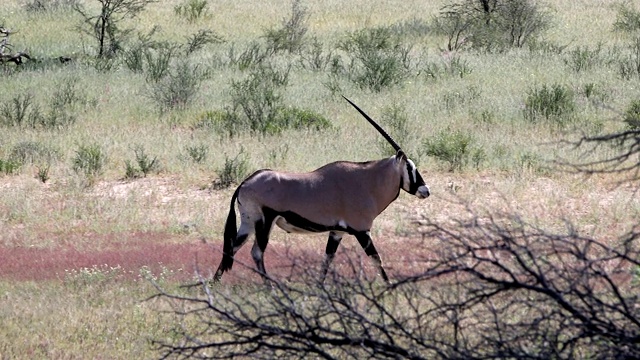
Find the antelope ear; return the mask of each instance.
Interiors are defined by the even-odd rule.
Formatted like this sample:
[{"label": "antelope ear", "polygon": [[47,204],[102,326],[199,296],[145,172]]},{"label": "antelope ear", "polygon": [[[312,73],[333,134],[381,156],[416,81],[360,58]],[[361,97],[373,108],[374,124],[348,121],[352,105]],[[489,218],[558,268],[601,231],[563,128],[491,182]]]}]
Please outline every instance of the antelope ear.
[{"label": "antelope ear", "polygon": [[396,154],[396,160],[399,161],[406,162],[407,158],[406,154],[401,150],[398,150]]}]

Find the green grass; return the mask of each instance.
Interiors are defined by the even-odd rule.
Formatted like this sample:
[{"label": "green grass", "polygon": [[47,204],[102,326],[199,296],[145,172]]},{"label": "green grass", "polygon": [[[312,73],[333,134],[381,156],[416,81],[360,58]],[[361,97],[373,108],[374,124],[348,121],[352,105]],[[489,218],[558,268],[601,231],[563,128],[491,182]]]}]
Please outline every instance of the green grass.
[{"label": "green grass", "polygon": [[[194,19],[176,15],[174,8],[188,2],[175,0],[153,3],[135,20],[125,20],[123,25],[145,34],[161,24],[154,40],[183,44],[200,30],[211,30],[226,42],[209,44],[190,55],[174,55],[174,80],[196,81],[185,102],[175,107],[143,72],[132,72],[123,63],[107,72],[93,66],[91,38],[81,37],[75,29],[80,17],[72,11],[27,13],[23,0],[8,0],[0,4],[0,24],[17,32],[10,39],[16,50],[28,49],[40,62],[16,72],[13,64],[0,65],[0,105],[29,94],[45,115],[59,105],[75,119],[64,126],[0,126],[0,248],[99,251],[135,248],[140,234],[163,233],[162,243],[193,244],[203,237],[218,250],[232,189],[211,190],[220,174],[234,175],[231,160],[241,152],[242,174],[268,167],[288,171],[308,171],[335,160],[365,161],[385,156],[378,133],[339,96],[347,96],[388,129],[416,162],[435,195],[419,205],[405,195],[383,215],[372,232],[377,237],[392,236],[392,241],[415,235],[414,211],[444,218],[455,215],[447,194],[452,193],[488,207],[503,208],[505,203],[550,226],[562,226],[562,217],[579,214],[578,225],[608,237],[606,230],[625,231],[638,217],[640,207],[627,192],[607,189],[610,178],[585,180],[548,169],[549,161],[578,158],[579,153],[558,144],[558,140],[625,127],[622,116],[598,106],[598,102],[633,115],[640,97],[639,77],[621,78],[618,61],[633,56],[629,34],[612,31],[617,9],[594,0],[551,1],[552,26],[538,45],[499,53],[476,51],[445,52],[446,38],[430,31],[431,21],[445,1],[341,1],[303,2],[309,14],[307,35],[315,37],[322,54],[350,59],[338,46],[363,29],[388,27],[408,32],[405,40],[411,45],[409,74],[388,86],[372,90],[344,76],[332,77],[331,64],[319,69],[300,66],[297,56],[279,53],[269,57],[265,65],[288,73],[286,84],[278,87],[280,111],[293,126],[275,131],[241,131],[232,136],[206,120],[234,110],[233,84],[243,82],[255,68],[242,69],[229,58],[229,50],[244,51],[255,44],[264,51],[264,34],[279,27],[291,8],[291,2],[210,1],[205,15]],[[5,319],[0,334],[0,357],[78,357],[139,358],[154,357],[146,339],[163,334],[167,327],[157,312],[159,304],[140,301],[154,292],[147,282],[126,277],[102,278],[104,268],[87,282],[56,280],[33,282],[0,278],[0,318]],[[557,83],[573,94],[572,120],[555,127],[546,121],[529,121],[524,114],[532,89],[552,88]],[[467,166],[450,166],[425,148],[424,143],[446,133],[469,135],[478,159],[465,159]],[[273,241],[294,244],[321,255],[326,235],[305,242],[277,231]],[[100,171],[87,173],[79,150],[101,149]],[[584,51],[597,49],[597,66],[583,66]],[[63,66],[55,59],[67,55],[75,60]],[[177,67],[182,59],[198,69],[191,74],[188,66]],[[152,162],[162,165],[160,169],[141,169]],[[210,249],[199,260],[219,255]],[[137,176],[127,176],[127,160]],[[427,74],[438,68],[437,77]],[[94,1],[84,1],[95,10]],[[41,181],[45,167],[47,182]],[[170,287],[179,280],[169,279]]]}]

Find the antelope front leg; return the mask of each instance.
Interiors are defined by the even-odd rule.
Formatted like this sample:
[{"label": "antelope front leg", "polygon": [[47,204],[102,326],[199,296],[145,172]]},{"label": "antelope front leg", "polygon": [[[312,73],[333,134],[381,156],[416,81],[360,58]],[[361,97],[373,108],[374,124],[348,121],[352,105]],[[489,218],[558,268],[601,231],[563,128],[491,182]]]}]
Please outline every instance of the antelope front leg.
[{"label": "antelope front leg", "polygon": [[329,266],[333,259],[342,239],[344,233],[340,232],[331,231],[328,240],[326,248],[325,257],[322,267],[322,280],[324,283]]},{"label": "antelope front leg", "polygon": [[356,238],[364,250],[367,255],[377,264],[379,272],[385,282],[388,284],[390,283],[389,279],[383,267],[381,259],[378,253],[373,244],[373,242],[369,231],[362,232],[355,234]]}]

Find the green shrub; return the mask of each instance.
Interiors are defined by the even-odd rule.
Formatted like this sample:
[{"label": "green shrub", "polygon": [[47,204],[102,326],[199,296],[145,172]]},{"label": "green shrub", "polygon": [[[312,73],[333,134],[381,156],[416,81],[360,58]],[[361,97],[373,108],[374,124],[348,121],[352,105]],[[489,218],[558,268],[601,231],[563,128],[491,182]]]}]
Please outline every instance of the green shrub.
[{"label": "green shrub", "polygon": [[236,47],[232,44],[230,47],[227,55],[230,66],[234,66],[243,71],[262,65],[268,57],[267,50],[262,47],[260,43],[254,41],[247,45],[247,48],[241,51],[237,54]]},{"label": "green shrub", "polygon": [[210,130],[225,136],[233,137],[246,130],[246,124],[240,117],[238,113],[230,109],[225,110],[218,110],[208,111],[199,118],[193,126],[194,129]]},{"label": "green shrub", "polygon": [[239,111],[245,117],[241,119],[230,116],[227,119],[240,120],[242,124],[232,124],[234,127],[247,128],[254,132],[266,134],[277,128],[278,115],[283,106],[280,90],[288,83],[288,70],[285,72],[281,72],[270,67],[260,66],[249,74],[245,80],[239,81],[234,81],[231,86],[232,106],[233,112]]},{"label": "green shrub", "polygon": [[208,0],[184,0],[181,4],[174,6],[174,12],[175,14],[182,17],[186,19],[190,22],[194,22],[199,19],[203,18],[207,14],[208,10]]},{"label": "green shrub", "polygon": [[203,79],[203,75],[199,70],[197,66],[192,65],[187,61],[182,61],[171,71],[164,77],[156,82],[151,83],[151,97],[157,104],[161,112],[177,109],[184,109],[188,107],[196,95]]},{"label": "green shrub", "polygon": [[472,136],[459,130],[454,130],[447,129],[440,132],[435,136],[424,141],[424,151],[425,155],[433,157],[448,164],[448,170],[451,171],[461,170],[470,160],[474,160],[479,163],[483,159],[479,152],[476,159],[471,159],[474,153],[472,147],[474,140]]},{"label": "green shrub", "polygon": [[198,145],[186,145],[185,150],[189,159],[194,162],[199,164],[204,162],[206,160],[208,152],[208,147],[202,143]]},{"label": "green shrub", "polygon": [[14,126],[19,127],[23,127],[30,126],[30,124],[35,123],[35,118],[39,116],[39,111],[37,107],[34,103],[34,98],[32,94],[29,93],[25,94],[19,94],[15,96],[9,101],[5,102],[0,105],[0,123],[4,126],[10,127]]},{"label": "green shrub", "polygon": [[[395,139],[399,139],[401,141],[404,148],[408,148],[410,142],[414,137],[412,133],[410,132],[408,124],[409,119],[405,108],[401,105],[395,104],[384,108],[382,111],[381,118],[381,122],[388,133]],[[395,155],[395,151],[385,139],[378,139],[378,146],[382,154],[386,156]]]},{"label": "green shrub", "polygon": [[550,86],[545,85],[531,89],[529,91],[525,101],[524,118],[535,123],[542,117],[548,120],[552,120],[559,125],[564,125],[568,119],[568,116],[574,112],[575,106],[574,92],[570,88],[557,84]]},{"label": "green shrub", "polygon": [[24,5],[26,11],[31,12],[43,12],[52,11],[69,10],[73,9],[73,7],[78,5],[80,1],[78,0],[27,0]]},{"label": "green shrub", "polygon": [[220,36],[211,30],[200,30],[187,38],[187,43],[184,45],[186,54],[189,55],[203,48],[205,45],[210,44],[222,43],[226,41]]},{"label": "green shrub", "polygon": [[462,78],[472,73],[472,70],[467,61],[460,58],[462,57],[449,52],[443,59],[442,63],[432,62],[427,63],[422,72],[429,78],[438,79],[448,77],[457,77]]},{"label": "green shrub", "polygon": [[15,174],[17,173],[22,164],[14,160],[6,160],[0,159],[0,173],[2,173],[6,175],[10,175]]},{"label": "green shrub", "polygon": [[411,46],[404,44],[401,38],[388,27],[366,28],[352,33],[337,47],[347,53],[350,60],[346,70],[348,78],[363,89],[368,89],[375,92],[379,92],[388,87],[401,84],[409,75],[411,67],[409,54]]},{"label": "green shrub", "polygon": [[106,155],[100,146],[96,144],[90,145],[80,145],[72,161],[72,168],[77,174],[84,175],[91,185],[95,181],[96,177],[102,174],[103,169],[106,162]]},{"label": "green shrub", "polygon": [[565,64],[570,67],[573,71],[578,72],[585,71],[589,70],[598,65],[602,62],[600,54],[602,50],[602,43],[599,43],[594,49],[590,49],[588,46],[582,47],[578,46],[572,50],[568,52],[569,57],[564,59]]},{"label": "green shrub", "polygon": [[315,71],[322,71],[326,70],[335,58],[333,51],[325,51],[323,43],[317,38],[313,37],[300,52],[300,63],[303,68]]},{"label": "green shrub", "polygon": [[22,141],[13,146],[10,153],[9,158],[14,161],[22,164],[29,163],[35,164],[36,163],[49,163],[59,159],[60,155],[58,151],[39,142],[35,141]]},{"label": "green shrub", "polygon": [[50,178],[49,172],[50,170],[50,164],[46,164],[38,167],[38,172],[37,170],[36,178],[42,182],[42,183],[46,183]]},{"label": "green shrub", "polygon": [[283,51],[290,53],[298,53],[303,47],[305,43],[305,35],[308,29],[306,22],[309,17],[306,7],[302,6],[300,0],[293,0],[291,7],[291,15],[288,19],[284,19],[280,28],[267,30],[264,36],[267,42],[267,48],[269,53],[277,53]]},{"label": "green shrub", "polygon": [[434,29],[448,37],[448,50],[456,50],[466,46],[489,51],[501,50],[512,47],[522,47],[527,43],[536,40],[550,25],[550,15],[544,6],[540,2],[533,0],[509,0],[483,1],[481,5],[475,0],[459,0],[443,7],[435,21]]},{"label": "green shrub", "polygon": [[619,73],[622,78],[626,80],[630,80],[633,78],[640,77],[640,36],[634,39],[629,46],[629,54],[623,57],[618,61],[619,67]]},{"label": "green shrub", "polygon": [[142,54],[144,60],[145,76],[147,82],[156,83],[170,74],[171,61],[178,50],[178,45],[168,43],[164,43],[160,43],[148,48],[143,49]]},{"label": "green shrub", "polygon": [[298,130],[303,129],[322,130],[331,127],[331,122],[321,115],[309,110],[301,109],[293,107],[288,107],[284,108],[281,108],[273,124],[270,124],[267,132],[272,133],[278,133],[286,129],[291,129]]},{"label": "green shrub", "polygon": [[640,129],[640,100],[634,100],[630,104],[625,111],[624,116],[624,121],[630,128],[635,129]]},{"label": "green shrub", "polygon": [[78,80],[79,79],[72,77],[55,84],[55,90],[50,100],[48,110],[43,112],[31,93],[22,94],[18,94],[8,101],[0,104],[0,125],[12,127],[29,128],[58,129],[67,127],[75,123],[76,119],[74,113],[80,109],[85,107],[90,103],[86,97],[82,95],[82,90],[77,88]]},{"label": "green shrub", "polygon": [[640,11],[637,10],[629,6],[629,4],[625,2],[622,2],[615,5],[617,9],[616,19],[613,25],[614,30],[623,32],[628,33],[634,33],[640,31]]},{"label": "green shrub", "polygon": [[146,177],[150,173],[154,171],[159,171],[159,162],[156,156],[152,158],[148,155],[142,145],[137,145],[139,146],[134,147],[135,161],[137,167],[133,165],[131,161],[127,160],[125,162],[125,178],[130,179],[137,178],[141,176]]},{"label": "green shrub", "polygon": [[225,155],[225,162],[222,168],[219,168],[216,172],[219,178],[214,182],[213,187],[217,189],[222,189],[227,188],[234,184],[238,184],[247,177],[249,172],[248,167],[248,161],[243,148],[233,159]]}]

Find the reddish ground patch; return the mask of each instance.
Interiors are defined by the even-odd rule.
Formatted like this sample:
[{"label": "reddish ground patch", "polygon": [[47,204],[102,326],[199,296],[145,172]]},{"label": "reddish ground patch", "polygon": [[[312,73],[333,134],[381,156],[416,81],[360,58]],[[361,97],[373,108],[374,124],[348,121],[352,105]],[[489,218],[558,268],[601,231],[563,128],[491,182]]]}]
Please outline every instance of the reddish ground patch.
[{"label": "reddish ground patch", "polygon": [[[0,278],[21,281],[40,281],[65,278],[66,271],[97,267],[120,267],[125,274],[137,277],[141,268],[146,267],[156,274],[163,268],[173,271],[182,282],[192,280],[197,271],[204,276],[210,278],[220,262],[222,244],[206,244],[194,239],[179,239],[181,242],[171,241],[176,235],[169,234],[140,232],[126,235],[118,234],[119,240],[125,237],[126,241],[115,242],[107,239],[110,235],[103,235],[98,241],[103,244],[108,243],[109,247],[101,250],[79,249],[70,246],[67,242],[54,248],[14,248],[0,247]],[[270,275],[280,279],[291,278],[308,269],[320,269],[324,254],[324,241],[305,241],[301,239],[292,239],[289,246],[276,240],[270,243],[265,256],[265,264]],[[391,239],[386,243],[381,239],[376,244],[390,276],[419,272],[420,259],[424,259],[425,252],[416,250],[420,246],[417,241],[405,239]],[[352,276],[352,271],[363,269],[367,275],[375,276],[376,270],[354,239],[344,238],[344,244],[338,251],[332,267],[347,276]],[[250,252],[252,243],[248,243],[237,255],[233,269],[222,278],[225,283],[252,282],[259,282],[260,278],[254,271],[254,265]]]}]

